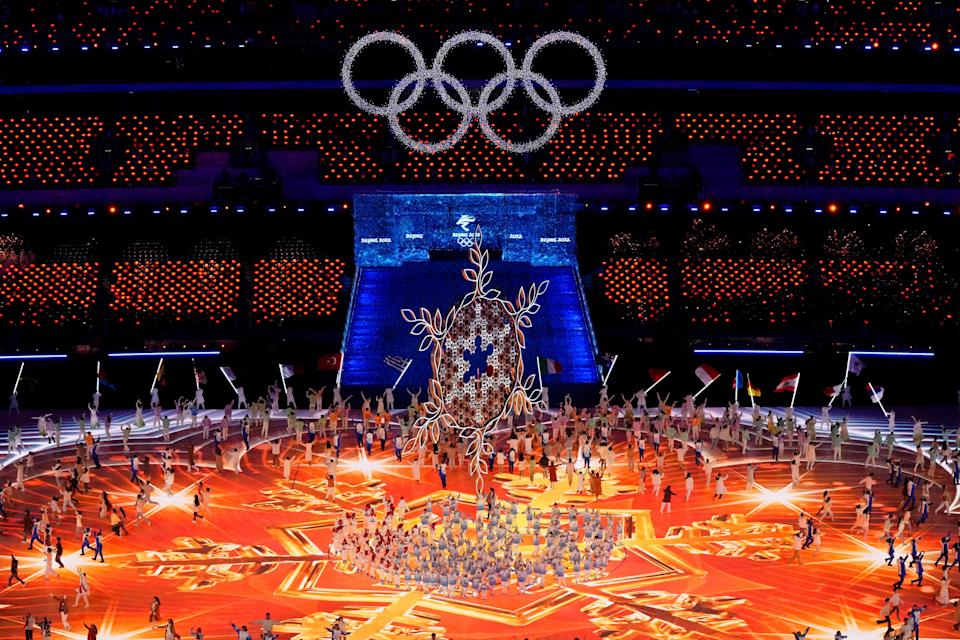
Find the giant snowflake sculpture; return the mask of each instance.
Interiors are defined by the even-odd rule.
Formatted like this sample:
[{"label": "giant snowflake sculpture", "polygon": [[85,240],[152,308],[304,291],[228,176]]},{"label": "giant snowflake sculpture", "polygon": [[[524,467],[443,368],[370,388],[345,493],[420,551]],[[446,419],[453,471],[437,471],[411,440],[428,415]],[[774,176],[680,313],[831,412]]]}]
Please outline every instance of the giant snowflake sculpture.
[{"label": "giant snowflake sculpture", "polygon": [[411,334],[422,337],[419,351],[431,351],[432,374],[423,413],[413,425],[413,436],[406,445],[407,452],[438,441],[443,433],[452,433],[466,441],[470,473],[476,476],[478,488],[483,484],[482,476],[488,471],[488,459],[493,449],[488,437],[499,422],[511,412],[515,415],[532,412],[534,407],[541,408],[541,390],[532,374],[525,378],[522,353],[525,348],[524,330],[532,326],[531,317],[540,310],[539,298],[547,289],[549,281],[531,284],[528,289],[520,289],[514,302],[502,297],[500,290],[488,288],[493,275],[489,268],[489,252],[482,249],[482,232],[478,226],[468,259],[474,268],[464,268],[461,276],[475,287],[444,316],[440,311],[402,309],[402,318],[413,325]]}]

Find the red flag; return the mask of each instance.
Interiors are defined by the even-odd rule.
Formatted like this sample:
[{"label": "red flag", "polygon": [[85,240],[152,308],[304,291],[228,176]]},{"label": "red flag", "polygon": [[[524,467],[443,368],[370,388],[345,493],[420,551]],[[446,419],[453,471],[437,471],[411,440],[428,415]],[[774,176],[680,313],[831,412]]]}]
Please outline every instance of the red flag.
[{"label": "red flag", "polygon": [[708,385],[718,378],[720,374],[709,365],[703,364],[695,369],[695,374],[701,381],[704,385]]},{"label": "red flag", "polygon": [[652,381],[655,383],[662,379],[668,372],[667,370],[663,370],[656,368],[651,368],[647,371]]},{"label": "red flag", "polygon": [[796,373],[784,377],[776,387],[775,392],[791,392],[796,390],[800,374]]},{"label": "red flag", "polygon": [[842,390],[842,383],[837,385],[826,387],[823,391],[824,395],[830,398],[834,397],[839,396]]},{"label": "red flag", "polygon": [[317,363],[317,370],[339,370],[341,365],[343,353],[340,353],[324,355],[319,356]]}]

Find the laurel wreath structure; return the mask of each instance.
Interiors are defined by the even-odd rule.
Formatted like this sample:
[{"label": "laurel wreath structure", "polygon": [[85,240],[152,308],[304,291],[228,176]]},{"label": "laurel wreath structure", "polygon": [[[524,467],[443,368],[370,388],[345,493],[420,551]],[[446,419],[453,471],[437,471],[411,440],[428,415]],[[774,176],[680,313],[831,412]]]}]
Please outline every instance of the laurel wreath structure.
[{"label": "laurel wreath structure", "polygon": [[[532,317],[542,308],[538,301],[547,289],[550,281],[534,282],[526,289],[520,288],[514,301],[503,297],[501,291],[489,287],[493,274],[489,268],[489,252],[482,249],[482,230],[477,226],[473,245],[469,252],[469,261],[473,268],[463,268],[462,277],[473,285],[473,290],[466,294],[460,302],[443,315],[439,309],[432,313],[422,306],[417,314],[411,308],[400,311],[404,320],[412,325],[410,334],[423,337],[419,345],[419,352],[430,350],[433,375],[429,380],[427,397],[420,415],[412,426],[411,437],[405,445],[403,453],[411,453],[428,444],[438,442],[443,434],[453,432],[467,443],[467,457],[470,475],[475,476],[478,490],[483,487],[483,477],[488,471],[488,459],[494,450],[488,438],[500,421],[510,414],[519,415],[543,408],[542,391],[533,374],[525,377],[522,353],[526,346],[524,330],[532,327]],[[512,333],[518,352],[511,377],[512,384],[498,410],[484,417],[482,421],[471,424],[461,424],[445,404],[446,390],[442,384],[440,372],[445,352],[444,346],[448,335],[457,322],[458,315],[478,300],[501,304],[512,326]]]}]

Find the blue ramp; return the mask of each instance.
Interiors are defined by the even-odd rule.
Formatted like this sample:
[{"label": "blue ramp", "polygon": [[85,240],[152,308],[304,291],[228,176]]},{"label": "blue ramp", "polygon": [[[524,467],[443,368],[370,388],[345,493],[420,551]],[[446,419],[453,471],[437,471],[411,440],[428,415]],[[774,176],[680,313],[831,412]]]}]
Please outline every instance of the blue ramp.
[{"label": "blue ramp", "polygon": [[[473,286],[461,278],[461,269],[468,265],[465,251],[463,261],[443,260],[410,263],[393,267],[364,266],[359,269],[344,342],[344,355],[341,385],[347,388],[379,392],[395,383],[398,373],[383,362],[386,355],[412,358],[413,362],[399,387],[425,387],[430,374],[429,352],[418,353],[419,338],[409,334],[410,325],[401,318],[401,309],[425,307],[432,310],[439,308],[445,313],[461,299]],[[596,385],[600,382],[595,360],[592,332],[575,267],[551,267],[533,266],[528,263],[492,261],[492,287],[501,290],[507,299],[513,299],[518,289],[543,280],[551,281],[546,294],[540,300],[542,309],[533,319],[533,327],[526,330],[525,371],[536,373],[536,357],[541,356],[558,360],[563,366],[562,373],[544,376],[544,385],[551,387],[551,402],[555,403],[562,397],[556,394],[575,390],[582,385]],[[400,393],[398,400],[405,401],[405,394]]]}]

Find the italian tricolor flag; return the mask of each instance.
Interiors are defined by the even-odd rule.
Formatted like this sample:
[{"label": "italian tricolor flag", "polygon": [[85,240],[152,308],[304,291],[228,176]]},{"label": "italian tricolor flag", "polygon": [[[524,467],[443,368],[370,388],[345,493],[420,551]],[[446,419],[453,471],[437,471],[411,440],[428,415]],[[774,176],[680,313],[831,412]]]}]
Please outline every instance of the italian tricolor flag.
[{"label": "italian tricolor flag", "polygon": [[550,358],[538,357],[538,368],[542,374],[558,374],[562,372],[563,368],[562,364],[558,361]]}]

